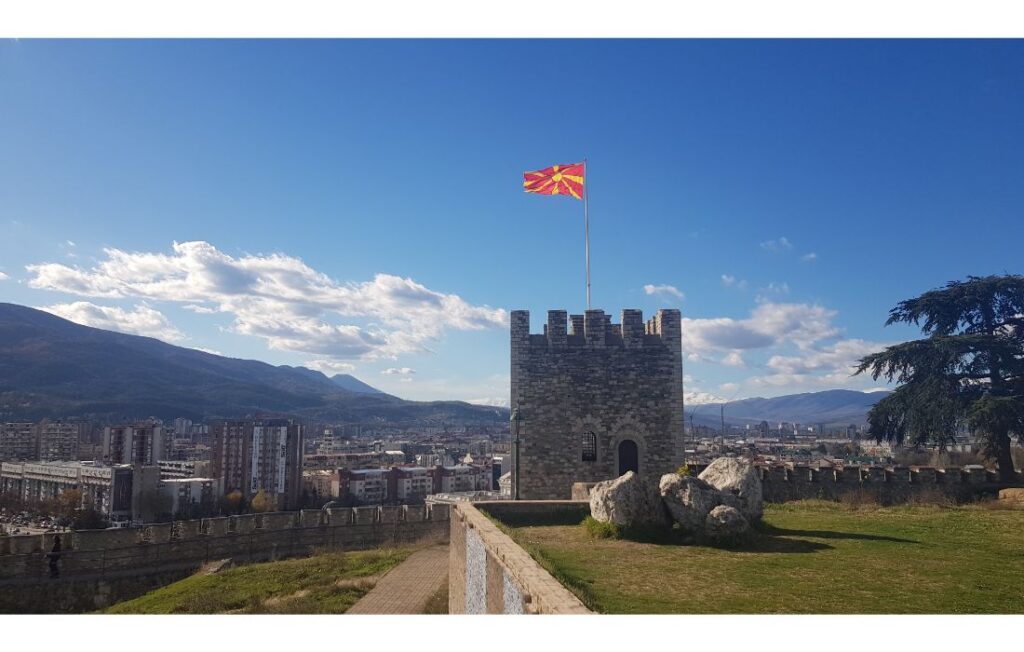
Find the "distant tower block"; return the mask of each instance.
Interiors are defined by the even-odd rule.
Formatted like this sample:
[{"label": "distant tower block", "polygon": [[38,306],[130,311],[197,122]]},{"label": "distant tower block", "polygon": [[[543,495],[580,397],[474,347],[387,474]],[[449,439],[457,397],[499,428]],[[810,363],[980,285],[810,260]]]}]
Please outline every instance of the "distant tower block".
[{"label": "distant tower block", "polygon": [[566,311],[550,310],[542,334],[530,334],[529,311],[511,312],[511,408],[518,408],[520,437],[518,475],[513,467],[512,479],[518,478],[520,499],[569,499],[573,482],[594,482],[614,478],[632,469],[656,484],[661,475],[674,471],[683,459],[683,409],[681,323],[679,310],[661,310],[645,324],[640,310],[622,310],[620,324],[613,324],[602,310],[587,310],[584,315],[567,316]]}]

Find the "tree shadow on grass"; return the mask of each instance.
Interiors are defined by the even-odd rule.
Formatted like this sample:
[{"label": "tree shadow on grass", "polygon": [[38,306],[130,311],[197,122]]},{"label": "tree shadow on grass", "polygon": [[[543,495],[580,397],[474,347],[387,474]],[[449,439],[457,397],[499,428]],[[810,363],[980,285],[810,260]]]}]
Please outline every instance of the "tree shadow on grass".
[{"label": "tree shadow on grass", "polygon": [[765,535],[760,533],[754,534],[732,545],[715,545],[714,547],[741,553],[778,554],[801,554],[818,552],[833,549],[833,546],[826,543],[810,541],[804,539]]},{"label": "tree shadow on grass", "polygon": [[783,531],[766,533],[754,530],[738,538],[725,541],[715,541],[702,536],[687,534],[677,527],[666,529],[653,527],[643,528],[626,528],[598,522],[593,519],[587,519],[581,526],[595,539],[605,538],[625,540],[639,543],[670,547],[698,546],[722,549],[734,552],[767,553],[810,553],[834,548],[827,543],[811,541],[781,535],[793,533]]},{"label": "tree shadow on grass", "polygon": [[881,541],[899,543],[920,544],[920,541],[890,536],[820,530],[809,530],[781,528],[761,523],[757,530],[762,534],[777,537],[810,537],[828,539],[862,540],[867,541]]}]

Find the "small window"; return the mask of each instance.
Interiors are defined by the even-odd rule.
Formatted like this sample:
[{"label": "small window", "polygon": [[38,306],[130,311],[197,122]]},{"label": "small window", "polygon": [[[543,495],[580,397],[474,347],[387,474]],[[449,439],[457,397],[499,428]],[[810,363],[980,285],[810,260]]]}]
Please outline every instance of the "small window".
[{"label": "small window", "polygon": [[582,461],[596,461],[597,457],[596,450],[596,435],[592,432],[585,432],[582,436]]}]

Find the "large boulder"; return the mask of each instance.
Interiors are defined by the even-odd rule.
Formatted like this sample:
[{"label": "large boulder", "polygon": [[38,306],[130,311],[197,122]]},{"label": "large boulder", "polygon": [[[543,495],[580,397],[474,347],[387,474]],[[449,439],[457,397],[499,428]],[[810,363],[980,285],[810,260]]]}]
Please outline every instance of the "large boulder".
[{"label": "large boulder", "polygon": [[734,542],[748,534],[750,527],[749,523],[739,510],[734,507],[723,505],[719,505],[712,509],[708,514],[705,521],[704,533],[709,538],[717,542]]},{"label": "large boulder", "polygon": [[714,460],[698,477],[719,491],[735,496],[739,502],[738,508],[748,522],[759,521],[763,512],[763,492],[760,474],[752,462],[739,458],[721,457]]},{"label": "large boulder", "polygon": [[630,471],[616,479],[597,483],[590,491],[590,506],[591,516],[598,521],[610,523],[623,527],[647,527],[651,526],[666,527],[670,521],[656,488],[647,484],[635,473]]},{"label": "large boulder", "polygon": [[703,530],[706,518],[709,512],[724,501],[721,492],[702,480],[688,476],[673,474],[662,475],[659,485],[659,491],[664,503],[672,517],[685,532],[696,534]]}]

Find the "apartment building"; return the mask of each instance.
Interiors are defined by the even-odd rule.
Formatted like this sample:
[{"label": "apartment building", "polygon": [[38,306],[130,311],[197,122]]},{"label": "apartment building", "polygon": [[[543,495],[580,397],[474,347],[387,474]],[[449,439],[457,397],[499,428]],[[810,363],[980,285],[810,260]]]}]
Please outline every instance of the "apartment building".
[{"label": "apartment building", "polygon": [[275,509],[282,510],[299,508],[302,485],[302,461],[304,426],[286,419],[260,420],[226,421],[214,425],[213,476],[221,480],[221,489],[225,494],[239,490],[250,499],[261,490],[273,500]]}]

